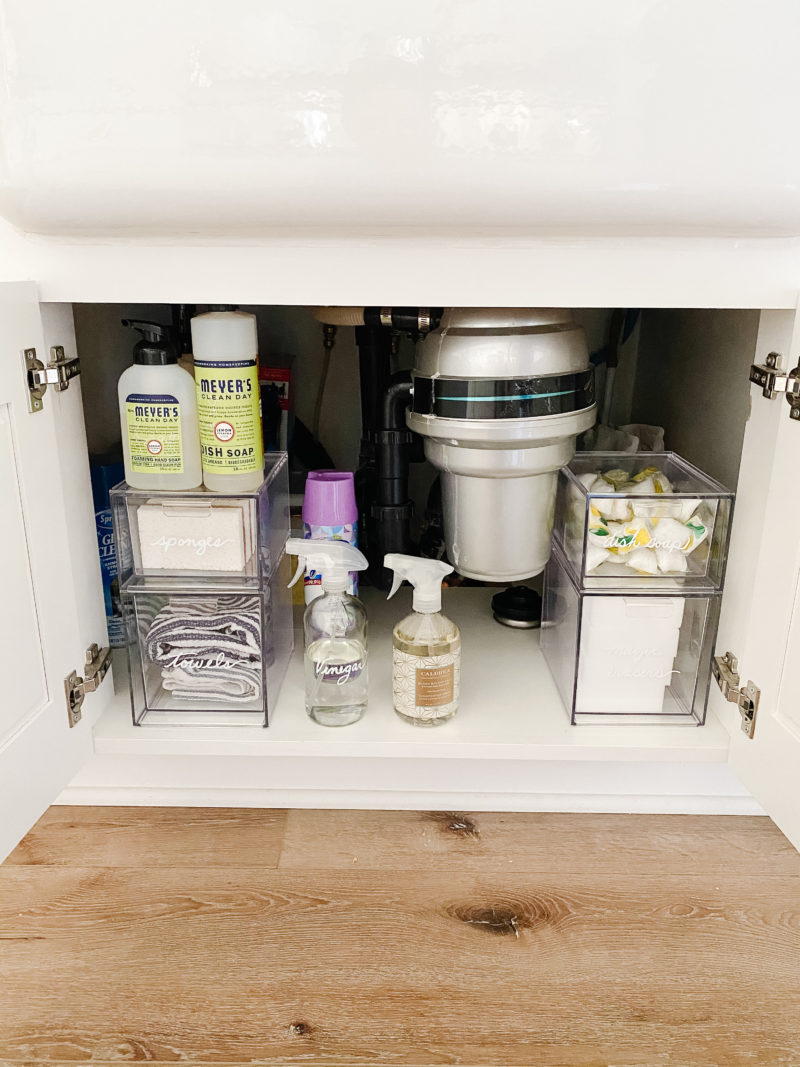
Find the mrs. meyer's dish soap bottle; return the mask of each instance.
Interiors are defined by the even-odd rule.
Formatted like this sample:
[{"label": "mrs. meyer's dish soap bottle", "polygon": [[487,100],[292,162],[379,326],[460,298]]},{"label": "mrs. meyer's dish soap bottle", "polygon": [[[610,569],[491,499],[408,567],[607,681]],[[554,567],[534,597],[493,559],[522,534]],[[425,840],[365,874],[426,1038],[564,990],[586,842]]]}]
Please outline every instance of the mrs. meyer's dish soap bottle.
[{"label": "mrs. meyer's dish soap bottle", "polygon": [[213,305],[210,312],[192,317],[190,322],[194,360],[198,422],[202,459],[203,481],[208,491],[224,493],[245,493],[258,489],[264,478],[263,443],[258,376],[258,346],[256,316],[225,305]]},{"label": "mrs. meyer's dish soap bottle", "polygon": [[393,632],[393,706],[397,714],[406,721],[421,726],[433,726],[448,721],[459,710],[461,639],[457,625],[441,613],[441,591],[443,578],[453,571],[453,567],[441,561],[391,553],[384,556],[384,566],[395,573],[389,598],[393,597],[405,578],[414,588],[412,604],[413,612],[395,625]]},{"label": "mrs. meyer's dish soap bottle", "polygon": [[367,630],[366,610],[358,599],[347,592],[350,572],[367,569],[368,561],[358,549],[343,541],[319,541],[291,538],[286,542],[286,551],[300,558],[291,586],[303,575],[307,564],[321,574],[323,595],[313,600],[306,608],[304,616],[305,646],[304,666],[306,711],[312,719],[324,726],[345,726],[360,719],[366,708],[368,691]]}]

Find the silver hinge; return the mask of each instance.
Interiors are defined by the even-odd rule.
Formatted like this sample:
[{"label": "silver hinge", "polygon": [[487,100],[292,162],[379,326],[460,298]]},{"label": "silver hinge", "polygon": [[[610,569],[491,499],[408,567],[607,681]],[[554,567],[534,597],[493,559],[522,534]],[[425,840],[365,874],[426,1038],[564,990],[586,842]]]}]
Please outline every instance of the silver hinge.
[{"label": "silver hinge", "polygon": [[35,347],[23,350],[23,360],[28,392],[29,411],[34,413],[43,410],[43,398],[49,384],[59,392],[67,389],[70,380],[80,374],[80,367],[78,358],[66,359],[63,346],[53,346],[50,350],[50,360],[46,368],[38,358]]},{"label": "silver hinge", "polygon": [[712,662],[713,675],[726,700],[737,704],[741,717],[741,728],[751,740],[754,736],[756,719],[760,696],[760,689],[750,680],[745,686],[741,686],[737,658],[729,651],[723,656],[715,656]]},{"label": "silver hinge", "polygon": [[97,690],[104,679],[111,665],[111,647],[99,647],[94,643],[87,649],[83,678],[74,670],[66,677],[64,682],[70,727],[75,726],[80,720],[82,714],[81,710],[86,694]]}]

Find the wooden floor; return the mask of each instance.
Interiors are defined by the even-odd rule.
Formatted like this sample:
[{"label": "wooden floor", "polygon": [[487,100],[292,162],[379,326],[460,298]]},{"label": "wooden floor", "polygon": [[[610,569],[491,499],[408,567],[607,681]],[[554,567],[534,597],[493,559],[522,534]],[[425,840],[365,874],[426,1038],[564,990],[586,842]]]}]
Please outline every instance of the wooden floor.
[{"label": "wooden floor", "polygon": [[127,1060],[198,1064],[595,1066],[800,1065],[800,857],[767,819],[747,818],[91,808],[51,808],[0,871],[0,1063],[91,1062],[92,1067]]}]

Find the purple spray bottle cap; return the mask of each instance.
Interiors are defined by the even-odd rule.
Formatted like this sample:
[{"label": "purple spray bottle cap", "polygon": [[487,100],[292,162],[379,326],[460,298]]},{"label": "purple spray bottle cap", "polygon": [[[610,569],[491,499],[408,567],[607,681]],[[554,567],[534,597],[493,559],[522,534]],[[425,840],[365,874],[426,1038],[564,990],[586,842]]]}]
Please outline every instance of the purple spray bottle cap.
[{"label": "purple spray bottle cap", "polygon": [[337,526],[355,523],[358,517],[358,512],[355,497],[353,473],[330,470],[309,471],[306,482],[303,506],[303,521],[310,526]]}]

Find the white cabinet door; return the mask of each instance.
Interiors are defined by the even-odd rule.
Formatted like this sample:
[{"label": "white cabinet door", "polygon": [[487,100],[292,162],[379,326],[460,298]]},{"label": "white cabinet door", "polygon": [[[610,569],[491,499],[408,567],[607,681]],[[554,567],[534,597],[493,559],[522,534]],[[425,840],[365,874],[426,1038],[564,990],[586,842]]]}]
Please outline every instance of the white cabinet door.
[{"label": "white cabinet door", "polygon": [[40,307],[33,283],[0,284],[0,585],[0,675],[2,679],[0,725],[0,858],[4,857],[53,800],[92,752],[91,725],[110,696],[111,678],[86,700],[82,722],[70,729],[63,681],[74,668],[81,674],[87,645],[106,640],[102,591],[94,530],[79,382],[76,378],[62,394],[48,387],[41,412],[29,413],[21,352],[32,347],[46,364],[50,345],[63,344],[68,357],[75,355],[70,307]]},{"label": "white cabinet door", "polygon": [[[793,421],[784,395],[767,400],[756,386],[751,386],[751,414],[746,430],[717,652],[732,651],[738,658],[742,684],[751,679],[762,690],[753,739],[741,732],[736,706],[724,702],[712,682],[711,704],[731,727],[730,763],[738,776],[796,847],[800,848],[800,552],[800,421]],[[800,364],[800,316],[792,312],[764,312],[761,319],[755,359],[762,364],[769,352],[782,353],[784,369]]]}]

